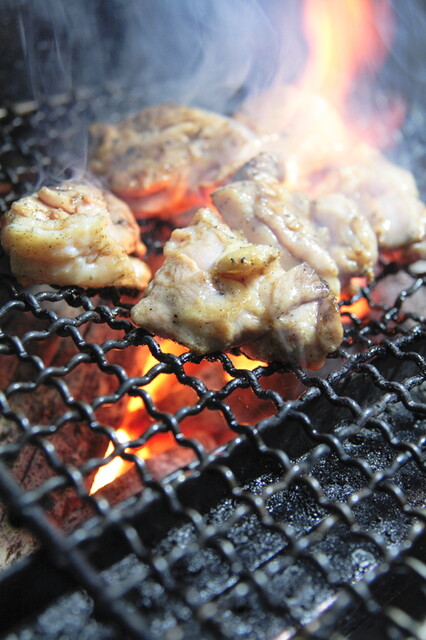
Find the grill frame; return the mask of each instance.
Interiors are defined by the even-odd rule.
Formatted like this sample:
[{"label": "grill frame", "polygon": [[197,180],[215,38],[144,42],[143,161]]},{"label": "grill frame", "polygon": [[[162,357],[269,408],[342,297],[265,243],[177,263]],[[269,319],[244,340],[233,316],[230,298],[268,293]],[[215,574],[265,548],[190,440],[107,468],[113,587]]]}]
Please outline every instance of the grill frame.
[{"label": "grill frame", "polygon": [[[144,620],[130,614],[114,591],[105,591],[100,572],[130,552],[149,564],[154,576],[167,589],[168,576],[163,564],[156,566],[157,540],[164,540],[176,524],[177,513],[197,529],[200,549],[218,549],[226,565],[234,569],[241,584],[255,590],[274,612],[277,606],[264,593],[269,574],[261,569],[250,573],[222,537],[226,522],[209,529],[204,522],[213,508],[224,500],[237,498],[248,512],[256,515],[267,529],[275,530],[276,525],[256,496],[252,482],[277,468],[284,481],[272,480],[269,491],[274,495],[281,483],[307,482],[319,506],[329,509],[328,517],[356,528],[350,505],[325,499],[320,485],[308,477],[317,460],[333,451],[343,465],[351,465],[368,479],[366,490],[387,492],[398,502],[400,510],[418,522],[413,533],[402,541],[398,554],[388,555],[383,544],[372,535],[370,542],[380,546],[389,569],[383,573],[379,566],[360,580],[341,586],[346,597],[321,611],[321,606],[313,607],[314,618],[296,626],[304,637],[330,637],[330,633],[344,632],[368,615],[381,617],[395,631],[410,623],[415,634],[415,623],[390,607],[383,613],[379,597],[372,594],[376,583],[391,584],[398,572],[403,576],[415,575],[415,583],[423,586],[422,570],[424,513],[421,508],[409,507],[392,482],[394,472],[376,477],[364,462],[346,455],[338,430],[346,428],[343,442],[365,428],[377,429],[393,450],[413,463],[424,474],[423,451],[417,443],[398,438],[388,427],[388,409],[398,403],[419,423],[426,412],[426,404],[412,396],[425,379],[425,318],[415,310],[404,314],[404,304],[425,286],[425,276],[395,263],[382,266],[381,274],[371,287],[362,289],[358,295],[366,297],[375,315],[366,324],[350,313],[343,346],[329,362],[338,365],[327,375],[309,375],[297,366],[274,364],[254,372],[236,369],[224,354],[213,354],[211,360],[220,362],[233,379],[219,399],[198,381],[186,377],[181,363],[202,360],[188,354],[181,356],[162,355],[155,338],[127,321],[128,306],[115,290],[106,291],[101,305],[96,303],[95,293],[72,288],[34,293],[21,290],[11,278],[6,279],[6,301],[1,305],[0,316],[7,317],[11,310],[28,312],[49,322],[46,335],[30,331],[19,339],[4,338],[1,353],[14,353],[17,358],[27,358],[26,344],[58,334],[77,343],[79,362],[93,362],[117,377],[118,389],[108,400],[114,402],[146,382],[145,378],[129,378],[104,359],[111,350],[147,344],[165,368],[173,369],[198,392],[199,401],[179,414],[179,420],[206,407],[220,407],[236,439],[215,452],[206,453],[195,440],[187,442],[200,458],[162,481],[148,480],[144,493],[114,507],[97,503],[98,515],[64,539],[49,522],[37,491],[28,496],[12,478],[9,461],[20,451],[12,444],[0,449],[0,490],[15,522],[32,530],[42,544],[42,550],[0,576],[0,596],[4,597],[7,624],[12,628],[22,618],[48,605],[57,595],[74,587],[85,588],[95,601],[96,617],[112,619],[121,630],[135,638],[156,637],[144,631]],[[21,114],[6,108],[2,111],[3,135],[1,154],[4,165],[1,181],[12,186],[1,200],[2,211],[17,197],[33,189],[40,179],[40,167],[48,168],[50,175],[69,165],[74,149],[66,143],[87,125],[95,110],[91,101],[81,96],[68,97]],[[251,386],[259,397],[269,396],[278,406],[274,415],[254,424],[240,424],[225,405],[231,388]],[[85,310],[84,323],[106,322],[120,337],[103,346],[84,343],[78,331],[82,323],[81,317],[64,319],[43,307],[44,303],[62,299]],[[275,391],[266,391],[259,383],[270,375],[291,373],[306,389],[299,400],[286,401]],[[410,284],[398,290],[393,304],[380,304],[373,298],[376,285],[404,272]],[[38,571],[48,577],[45,590],[35,596],[31,611],[18,608],[13,603],[22,601],[23,584],[35,584]],[[205,605],[194,605],[195,619],[216,637],[229,637]],[[93,408],[68,397],[65,403],[94,425]],[[290,537],[295,562],[306,553],[296,537],[281,523],[282,532]],[[119,107],[119,98],[115,94],[98,99],[109,114]],[[67,468],[62,479],[84,493],[79,475]],[[345,617],[355,598],[360,604],[360,616]],[[53,374],[55,380],[72,371],[73,364]],[[154,231],[149,250],[156,251],[160,245]],[[36,122],[47,138],[34,136]],[[248,637],[263,637],[264,626]],[[311,461],[303,471],[303,456],[311,456]],[[9,416],[7,405],[1,402],[2,414]],[[328,572],[315,558],[317,570]],[[37,384],[44,384],[41,367]],[[62,151],[51,156],[53,147]],[[351,416],[354,425],[345,426]],[[61,129],[63,119],[70,125]]]}]

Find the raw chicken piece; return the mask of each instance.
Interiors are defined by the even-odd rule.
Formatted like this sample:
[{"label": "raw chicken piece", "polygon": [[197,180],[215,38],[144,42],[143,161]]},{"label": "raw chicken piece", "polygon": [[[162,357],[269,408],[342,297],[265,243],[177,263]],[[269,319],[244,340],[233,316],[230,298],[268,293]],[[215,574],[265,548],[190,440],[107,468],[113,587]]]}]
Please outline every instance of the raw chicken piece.
[{"label": "raw chicken piece", "polygon": [[282,265],[286,269],[302,261],[308,262],[327,282],[332,292],[338,295],[340,290],[339,276],[343,284],[353,276],[365,275],[372,280],[374,266],[377,260],[377,242],[376,237],[367,219],[359,213],[356,203],[341,194],[332,194],[311,200],[304,194],[289,191],[276,180],[276,165],[270,156],[260,154],[235,175],[242,179],[220,188],[212,194],[212,200],[226,222],[234,229],[242,229],[249,241],[267,243],[280,249]]},{"label": "raw chicken piece", "polygon": [[208,191],[221,183],[239,166],[252,156],[257,142],[256,136],[247,128],[232,119],[204,110],[173,104],[164,104],[146,108],[115,125],[93,124],[91,131],[93,140],[92,149],[91,168],[96,173],[104,175],[110,188],[126,200],[136,214],[167,216],[205,202]]},{"label": "raw chicken piece", "polygon": [[273,247],[248,242],[242,234],[231,230],[212,210],[205,208],[198,211],[190,227],[175,230],[164,248],[165,262],[147,288],[142,298],[130,313],[135,323],[161,336],[170,337],[198,353],[206,353],[238,346],[250,356],[262,360],[276,360],[298,362],[311,368],[317,368],[322,365],[327,354],[337,349],[341,342],[343,333],[336,300],[325,283],[308,264],[302,263],[286,272],[280,264],[280,251]]},{"label": "raw chicken piece", "polygon": [[91,287],[118,286],[144,288],[149,281],[150,271],[147,265],[137,257],[129,257],[130,252],[142,257],[147,249],[140,240],[138,226],[127,205],[111,194],[92,186],[70,182],[57,187],[43,187],[36,194],[19,199],[1,219],[1,243],[6,253],[10,255],[11,271],[22,285],[37,284],[76,285]]}]

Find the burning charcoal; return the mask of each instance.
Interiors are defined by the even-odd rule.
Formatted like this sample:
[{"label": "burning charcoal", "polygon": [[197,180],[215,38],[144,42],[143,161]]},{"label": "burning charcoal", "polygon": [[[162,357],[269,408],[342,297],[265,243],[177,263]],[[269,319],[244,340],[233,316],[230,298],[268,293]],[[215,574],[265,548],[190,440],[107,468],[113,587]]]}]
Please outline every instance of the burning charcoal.
[{"label": "burning charcoal", "polygon": [[104,176],[110,188],[126,200],[137,215],[146,216],[154,215],[171,216],[192,206],[203,204],[209,191],[222,182],[254,153],[256,138],[248,128],[229,118],[207,111],[174,104],[164,104],[146,108],[116,125],[93,125],[91,131],[93,140],[91,166],[94,172]]},{"label": "burning charcoal", "polygon": [[189,228],[174,231],[164,250],[166,258],[163,267],[159,270],[140,301],[132,310],[131,315],[135,323],[163,336],[172,338],[198,353],[206,353],[238,346],[251,357],[264,361],[279,360],[300,362],[311,368],[321,367],[328,353],[339,347],[343,332],[335,299],[326,284],[308,264],[301,264],[285,272],[280,263],[280,252],[271,246],[249,243],[241,233],[232,232],[211,209],[200,209]]},{"label": "burning charcoal", "polygon": [[[118,389],[120,383],[115,375],[103,373],[96,363],[86,359],[66,372],[69,364],[79,353],[72,339],[53,334],[41,341],[32,341],[26,347],[28,354],[27,358],[2,355],[0,371],[1,387],[5,392],[10,408],[24,420],[28,420],[33,432],[42,430],[43,436],[26,441],[24,428],[4,415],[0,416],[0,442],[2,446],[20,444],[19,452],[11,464],[11,474],[25,491],[33,490],[50,478],[65,474],[65,469],[80,468],[89,459],[103,456],[109,441],[106,436],[92,428],[87,419],[77,414],[76,419],[65,422],[60,417],[72,409],[75,401],[91,403],[95,398],[112,393]],[[37,545],[37,541],[24,530],[17,530],[9,524],[7,512],[0,507],[0,567],[5,567],[32,551]],[[71,485],[49,493],[44,506],[53,524],[61,528],[72,527],[82,502]],[[15,313],[3,327],[3,331],[16,340],[30,329],[34,331],[46,332],[46,322],[21,313]],[[85,345],[99,345],[115,337],[107,324],[85,323],[77,330]],[[116,426],[121,422],[127,407],[126,398],[108,405],[100,405],[96,412],[96,418],[102,424]],[[109,363],[124,366],[129,376],[137,374],[135,349],[113,350],[105,354]],[[37,362],[42,365],[43,371],[53,368],[50,377],[36,383],[38,373]],[[63,470],[54,469],[45,452],[49,449]],[[64,385],[63,390],[70,394],[67,405],[58,388],[54,383]],[[90,488],[94,475],[92,471],[83,480],[83,485]],[[61,426],[52,426],[58,421]]]},{"label": "burning charcoal", "polygon": [[145,246],[140,242],[138,225],[127,205],[108,192],[83,184],[66,183],[60,187],[50,188],[44,187],[35,194],[18,200],[2,218],[1,229],[1,244],[10,257],[12,272],[22,285],[41,284],[74,285],[93,287],[120,286],[145,288],[150,275],[148,267],[139,257],[128,257],[132,252],[141,257],[145,252]]},{"label": "burning charcoal", "polygon": [[[191,407],[195,405],[199,398],[195,392],[191,387],[182,385],[173,377],[165,387],[164,395],[158,399],[154,397],[152,398],[155,404],[156,410],[161,413],[174,414],[186,407]],[[223,415],[220,411],[210,411],[205,409],[202,414],[202,420],[198,412],[194,415],[189,415],[182,421],[185,428],[185,434],[190,436],[194,429],[198,432],[201,422],[203,430],[214,438],[220,439],[219,445],[229,439],[234,435],[227,427]],[[154,420],[147,412],[144,405],[138,409],[129,412],[126,416],[121,426],[132,438],[136,438],[140,436],[153,424]],[[209,367],[207,362],[206,369],[210,368]]]}]

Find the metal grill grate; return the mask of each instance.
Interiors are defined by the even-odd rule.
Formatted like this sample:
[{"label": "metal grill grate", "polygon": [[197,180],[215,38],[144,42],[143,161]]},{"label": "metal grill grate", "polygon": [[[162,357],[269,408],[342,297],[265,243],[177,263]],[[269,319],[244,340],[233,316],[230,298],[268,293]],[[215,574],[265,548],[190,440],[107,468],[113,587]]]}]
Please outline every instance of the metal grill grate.
[{"label": "metal grill grate", "polygon": [[[426,566],[423,561],[426,484],[423,453],[426,440],[424,275],[413,267],[385,264],[375,283],[357,294],[368,301],[370,310],[367,321],[345,312],[345,342],[323,371],[309,374],[296,366],[274,364],[249,370],[238,368],[226,354],[214,354],[206,360],[187,353],[173,355],[153,337],[128,322],[131,292],[81,290],[76,288],[22,290],[10,276],[2,276],[0,287],[1,420],[0,489],[13,521],[39,550],[0,574],[4,638],[168,638],[330,638],[355,637],[400,638],[425,637]],[[18,196],[36,187],[43,167],[51,177],[71,165],[77,138],[94,114],[94,101],[81,99],[19,115],[12,109],[2,110],[1,185],[3,210]],[[143,491],[115,502],[112,492],[89,494],[89,488],[110,441],[114,445],[110,457],[126,459]],[[163,478],[151,460],[137,457],[134,450],[169,432],[179,467]],[[125,445],[116,440],[115,429],[129,397],[140,397],[147,417],[147,429]],[[147,390],[160,376],[175,383],[183,399],[176,410],[150,396]],[[228,442],[212,450],[200,436],[208,416],[214,416]],[[133,371],[133,356],[142,349],[153,356],[153,365],[142,375]],[[150,227],[150,251],[156,251],[163,230]],[[117,107],[109,98],[95,109],[111,113]],[[220,385],[206,374],[210,369],[221,373]],[[188,420],[199,430],[187,430]]]}]

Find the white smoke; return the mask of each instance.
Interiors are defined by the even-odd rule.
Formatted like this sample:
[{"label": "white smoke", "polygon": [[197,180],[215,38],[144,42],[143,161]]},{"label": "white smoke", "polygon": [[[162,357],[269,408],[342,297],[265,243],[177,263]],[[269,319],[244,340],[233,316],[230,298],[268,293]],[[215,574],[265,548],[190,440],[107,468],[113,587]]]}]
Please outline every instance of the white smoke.
[{"label": "white smoke", "polygon": [[89,3],[82,0],[34,0],[18,3],[21,38],[34,97],[38,99],[73,90],[114,88],[138,96],[147,104],[172,100],[222,111],[226,109],[228,103],[241,93],[260,91],[279,75],[291,79],[299,69],[303,56],[303,43],[296,31],[300,3],[295,0],[155,0],[109,0],[102,3]]}]

